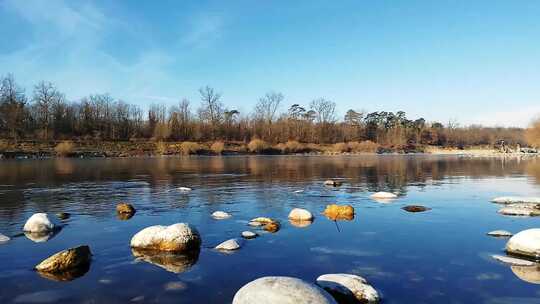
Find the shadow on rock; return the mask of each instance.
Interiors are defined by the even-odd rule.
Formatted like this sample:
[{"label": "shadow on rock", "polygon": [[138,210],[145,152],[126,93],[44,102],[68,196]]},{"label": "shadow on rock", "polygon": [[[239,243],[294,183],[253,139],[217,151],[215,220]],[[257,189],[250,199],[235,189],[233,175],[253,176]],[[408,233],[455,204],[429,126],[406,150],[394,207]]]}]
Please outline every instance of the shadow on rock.
[{"label": "shadow on rock", "polygon": [[89,271],[90,267],[90,262],[79,266],[79,267],[65,271],[59,272],[47,272],[37,271],[38,274],[43,278],[55,281],[63,282],[64,281],[71,281],[83,276]]},{"label": "shadow on rock", "polygon": [[526,282],[534,284],[540,284],[540,265],[536,265],[534,266],[511,266],[511,269],[514,274],[520,279]]},{"label": "shadow on rock", "polygon": [[192,267],[198,261],[200,250],[194,250],[183,253],[166,252],[162,251],[144,250],[132,248],[132,253],[137,261],[143,261],[155,265],[173,273],[182,273],[186,271]]}]

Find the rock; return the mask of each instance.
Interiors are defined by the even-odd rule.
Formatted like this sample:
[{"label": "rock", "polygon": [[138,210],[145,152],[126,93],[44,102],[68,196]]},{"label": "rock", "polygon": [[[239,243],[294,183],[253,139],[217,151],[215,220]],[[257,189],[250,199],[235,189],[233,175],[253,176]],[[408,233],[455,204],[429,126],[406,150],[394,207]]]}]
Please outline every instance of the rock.
[{"label": "rock", "polygon": [[332,220],[350,220],[354,219],[354,215],[355,213],[354,208],[350,205],[342,205],[330,204],[332,205],[327,205],[326,208],[323,213],[327,217]]},{"label": "rock", "polygon": [[348,297],[352,296],[357,299],[361,303],[378,303],[380,298],[377,291],[363,278],[359,276],[350,274],[326,274],[318,277],[317,280],[317,284],[332,294],[337,294],[336,299],[343,297]]},{"label": "rock", "polygon": [[504,197],[498,197],[493,199],[492,202],[500,204],[508,204],[525,203],[529,203],[540,204],[540,197],[523,197],[511,196],[508,196]]},{"label": "rock", "polygon": [[540,266],[536,265],[537,266],[511,266],[511,269],[514,274],[520,279],[528,283],[535,284],[540,284]]},{"label": "rock", "polygon": [[120,203],[116,206],[116,210],[118,214],[134,214],[136,211],[134,207],[130,204],[126,203]]},{"label": "rock", "polygon": [[295,304],[299,303],[322,304],[333,304],[337,302],[326,292],[317,286],[296,278],[288,277],[263,277],[250,282],[242,287],[235,295],[232,304],[273,304],[277,303],[282,304]]},{"label": "rock", "polygon": [[289,213],[288,217],[289,219],[299,221],[311,221],[313,218],[313,216],[309,210],[299,208],[295,208]]},{"label": "rock", "polygon": [[230,251],[239,249],[241,246],[239,240],[235,239],[230,239],[228,240],[223,242],[215,247],[215,249],[219,250],[223,250]]},{"label": "rock", "polygon": [[533,229],[528,229],[520,232],[511,237],[508,241],[506,245],[506,251],[511,254],[513,254],[530,257],[536,259],[540,258],[540,228],[535,228]]},{"label": "rock", "polygon": [[135,234],[131,240],[131,248],[165,251],[180,252],[191,250],[199,250],[201,243],[201,239],[197,230],[189,224],[183,223],[179,223],[168,226],[160,226],[162,225],[151,226],[144,229]]},{"label": "rock", "polygon": [[46,213],[36,213],[31,216],[27,221],[24,226],[23,231],[33,233],[45,233],[53,231],[57,226],[57,224],[50,220]]},{"label": "rock", "polygon": [[510,204],[502,208],[497,212],[504,215],[519,216],[539,216],[540,214],[540,205],[538,204],[534,204],[525,203],[521,204]]},{"label": "rock", "polygon": [[377,192],[373,194],[370,197],[374,199],[396,199],[398,196],[396,194],[387,192]]},{"label": "rock", "polygon": [[119,220],[125,221],[130,219],[136,214],[134,213],[117,213],[116,216]]},{"label": "rock", "polygon": [[258,234],[250,231],[243,231],[241,234],[242,237],[248,239],[252,239],[258,237]]},{"label": "rock", "polygon": [[293,219],[289,220],[290,224],[296,227],[300,228],[304,228],[309,226],[314,222],[311,220],[291,220]]},{"label": "rock", "polygon": [[489,232],[488,231],[487,235],[497,237],[511,237],[513,234],[511,232],[503,230],[497,230]]},{"label": "rock", "polygon": [[264,230],[271,232],[276,232],[280,229],[280,225],[279,222],[273,219],[265,217],[259,217],[251,220],[248,224],[248,225],[256,227],[258,227],[262,226]]},{"label": "rock", "polygon": [[331,180],[326,180],[324,183],[325,187],[326,186],[338,187],[342,185],[342,182],[341,181]]},{"label": "rock", "polygon": [[9,241],[10,239],[11,238],[7,236],[0,233],[0,243],[4,243]]},{"label": "rock", "polygon": [[302,193],[305,191],[302,189],[298,190],[295,190],[294,193]]},{"label": "rock", "polygon": [[46,242],[55,236],[55,233],[53,232],[40,232],[34,233],[28,232],[24,232],[24,234],[27,238],[36,243],[39,243]]},{"label": "rock", "polygon": [[167,291],[179,291],[187,289],[187,285],[184,282],[180,281],[175,281],[167,283],[164,286],[164,290]]},{"label": "rock", "polygon": [[211,216],[215,219],[226,219],[231,217],[232,216],[228,213],[223,211],[214,211]]},{"label": "rock", "polygon": [[35,269],[40,272],[53,273],[63,272],[74,269],[79,267],[86,266],[90,263],[91,257],[91,252],[89,247],[85,245],[73,248],[67,249],[57,253],[46,259],[36,266]]},{"label": "rock", "polygon": [[173,273],[182,273],[190,269],[197,262],[199,257],[200,252],[198,249],[186,251],[182,253],[164,251],[148,250],[144,250],[132,248],[132,253],[136,260],[145,262],[159,267]]},{"label": "rock", "polygon": [[277,222],[270,222],[272,223],[265,224],[263,227],[264,230],[269,232],[274,233],[280,230],[280,224]]},{"label": "rock", "polygon": [[256,225],[253,226],[257,226],[255,223],[263,225],[266,224],[276,221],[272,219],[267,217],[258,217],[253,219],[249,221],[250,225],[252,223]]},{"label": "rock", "polygon": [[527,260],[516,258],[506,256],[496,255],[492,255],[492,258],[503,263],[515,266],[534,266],[536,263]]},{"label": "rock", "polygon": [[62,212],[56,214],[57,218],[59,218],[61,220],[66,220],[70,218],[70,213]]},{"label": "rock", "polygon": [[192,188],[186,187],[180,187],[176,189],[178,190],[178,191],[186,193],[192,191]]},{"label": "rock", "polygon": [[406,211],[414,213],[419,212],[423,212],[431,210],[431,208],[426,207],[418,205],[410,205],[400,208]]}]

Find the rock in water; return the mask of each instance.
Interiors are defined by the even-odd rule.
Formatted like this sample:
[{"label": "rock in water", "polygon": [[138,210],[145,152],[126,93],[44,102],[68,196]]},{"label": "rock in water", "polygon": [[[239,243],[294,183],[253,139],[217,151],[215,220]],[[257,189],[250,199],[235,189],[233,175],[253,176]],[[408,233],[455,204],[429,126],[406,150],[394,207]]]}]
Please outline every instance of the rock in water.
[{"label": "rock in water", "polygon": [[4,243],[9,241],[10,239],[9,237],[0,233],[0,243]]},{"label": "rock in water", "polygon": [[228,213],[223,211],[214,211],[211,216],[215,219],[226,219],[231,217],[232,216]]},{"label": "rock in water", "polygon": [[299,221],[311,221],[313,218],[313,216],[309,210],[299,208],[295,208],[289,213],[288,217],[289,219]]},{"label": "rock in water", "polygon": [[431,208],[426,207],[418,205],[411,205],[400,208],[408,212],[414,213],[419,212],[423,212],[431,210]]},{"label": "rock in water", "polygon": [[259,217],[251,220],[248,224],[248,225],[256,227],[258,227],[262,226],[263,229],[272,233],[276,232],[280,229],[280,225],[279,222],[273,219],[265,217]]},{"label": "rock in water", "polygon": [[67,249],[57,253],[46,259],[36,266],[35,269],[41,272],[57,273],[67,271],[76,268],[88,265],[91,259],[91,252],[89,247],[85,245],[73,248]]},{"label": "rock in water", "polygon": [[243,231],[241,234],[242,237],[248,239],[252,239],[258,237],[258,234],[250,231]]},{"label": "rock in water", "polygon": [[327,205],[326,208],[323,213],[327,217],[332,220],[350,220],[354,219],[354,215],[355,213],[354,208],[350,205],[342,205],[330,204],[332,205]]},{"label": "rock in water", "polygon": [[361,303],[378,303],[380,298],[377,291],[370,285],[369,285],[365,279],[359,276],[350,274],[325,274],[317,278],[317,284],[332,294],[336,294],[336,299],[343,297],[346,298],[352,296]]},{"label": "rock in water", "polygon": [[537,264],[535,263],[527,260],[510,257],[498,255],[492,255],[492,258],[503,263],[515,266],[533,266]]},{"label": "rock in water", "polygon": [[134,214],[136,211],[134,207],[130,204],[126,203],[120,203],[116,206],[116,210],[118,214]]},{"label": "rock in water", "polygon": [[173,273],[182,273],[190,269],[198,260],[200,252],[199,250],[192,250],[181,253],[164,251],[146,250],[140,250],[132,247],[132,253],[137,261],[143,261],[159,267]]},{"label": "rock in water", "polygon": [[296,278],[288,277],[263,277],[250,282],[242,287],[235,295],[232,304],[277,304],[296,304],[300,303],[321,304],[336,304],[335,300],[326,292],[319,287]]},{"label": "rock in water", "polygon": [[536,265],[534,266],[511,266],[511,269],[514,274],[520,279],[528,283],[535,284],[540,284],[540,266]]},{"label": "rock in water", "polygon": [[341,181],[331,180],[326,180],[324,183],[324,185],[334,187],[338,187],[342,185],[342,182]]},{"label": "rock in water", "polygon": [[186,187],[181,187],[177,188],[178,190],[179,191],[185,193],[192,191],[192,188]]},{"label": "rock in water", "polygon": [[230,239],[216,246],[215,249],[219,250],[223,250],[230,251],[239,249],[241,246],[240,241],[236,239]]},{"label": "rock in water", "polygon": [[498,197],[493,199],[492,202],[500,204],[507,204],[526,203],[531,203],[540,204],[540,197],[523,197],[511,196],[508,196],[504,197]]},{"label": "rock in water", "polygon": [[23,231],[33,233],[45,233],[53,231],[57,226],[53,221],[51,221],[46,213],[36,213],[31,216],[27,221],[24,226]]},{"label": "rock in water", "polygon": [[534,204],[524,203],[522,204],[510,204],[502,208],[497,212],[504,215],[519,216],[539,216],[540,214],[540,204]]},{"label": "rock in water", "polygon": [[387,192],[379,192],[372,194],[370,197],[374,199],[396,199],[398,196],[396,194]]},{"label": "rock in water", "polygon": [[144,229],[135,234],[131,240],[131,247],[133,248],[153,250],[180,252],[191,250],[199,250],[201,243],[201,239],[197,230],[189,224],[183,223],[179,223],[168,226],[160,226],[162,225],[151,226]]},{"label": "rock in water", "polygon": [[495,237],[511,237],[513,234],[511,232],[503,230],[497,230],[489,232],[488,231],[487,235]]},{"label": "rock in water", "polygon": [[506,251],[511,254],[513,254],[530,257],[536,259],[540,258],[540,228],[535,228],[533,229],[529,229],[522,231],[511,237],[508,241],[506,245]]},{"label": "rock in water", "polygon": [[57,213],[56,216],[61,220],[66,220],[70,218],[70,213],[64,212],[59,212],[61,213]]}]

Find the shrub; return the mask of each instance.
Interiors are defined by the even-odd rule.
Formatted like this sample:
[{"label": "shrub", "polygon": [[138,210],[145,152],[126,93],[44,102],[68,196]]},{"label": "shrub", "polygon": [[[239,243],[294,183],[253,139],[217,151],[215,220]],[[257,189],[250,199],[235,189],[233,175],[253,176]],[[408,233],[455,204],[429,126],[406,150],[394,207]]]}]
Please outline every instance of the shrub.
[{"label": "shrub", "polygon": [[4,151],[8,150],[9,146],[8,142],[5,140],[0,140],[0,151]]},{"label": "shrub", "polygon": [[528,129],[526,129],[525,136],[527,143],[531,146],[540,148],[540,118],[539,118],[535,120],[534,120]]},{"label": "shrub", "polygon": [[166,144],[162,141],[159,141],[155,143],[155,150],[156,154],[161,155],[165,154],[167,152],[167,148]]},{"label": "shrub", "polygon": [[303,144],[302,144],[295,140],[290,140],[285,144],[286,150],[287,152],[292,153],[296,153],[301,152],[305,149]]},{"label": "shrub", "polygon": [[198,152],[203,148],[197,143],[195,142],[190,142],[186,141],[188,142],[183,142],[180,146],[180,152],[184,155],[196,154]]},{"label": "shrub", "polygon": [[249,142],[248,147],[249,151],[252,152],[256,153],[260,153],[268,149],[269,147],[269,145],[264,141],[260,139],[254,139]]},{"label": "shrub", "polygon": [[372,153],[376,153],[379,146],[379,145],[369,140],[365,140],[367,141],[357,142],[350,142],[348,143],[348,147],[351,152],[361,152]]},{"label": "shrub", "polygon": [[345,143],[335,143],[332,147],[332,151],[335,152],[341,153],[348,152],[349,150],[349,148],[347,144]]},{"label": "shrub", "polygon": [[223,150],[224,152],[225,145],[224,143],[220,141],[215,141],[211,146],[211,151],[216,154],[222,154]]},{"label": "shrub", "polygon": [[66,156],[71,153],[73,152],[75,146],[73,142],[69,141],[62,141],[62,142],[56,145],[54,149],[57,155],[62,156]]}]

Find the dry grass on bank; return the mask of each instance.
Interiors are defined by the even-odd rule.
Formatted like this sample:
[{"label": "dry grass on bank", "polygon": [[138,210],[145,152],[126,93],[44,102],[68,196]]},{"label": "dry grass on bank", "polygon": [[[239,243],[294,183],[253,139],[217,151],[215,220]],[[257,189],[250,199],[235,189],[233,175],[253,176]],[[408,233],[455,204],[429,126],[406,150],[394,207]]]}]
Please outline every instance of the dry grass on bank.
[{"label": "dry grass on bank", "polygon": [[216,141],[211,145],[210,149],[213,153],[218,155],[222,154],[225,149],[225,144],[221,141]]},{"label": "dry grass on bank", "polygon": [[195,142],[191,142],[187,141],[180,144],[180,153],[184,155],[196,154],[200,151],[203,150],[203,147],[199,144]]},{"label": "dry grass on bank", "polygon": [[66,156],[72,153],[73,153],[75,146],[73,142],[71,141],[63,141],[55,146],[54,150],[58,156]]},{"label": "dry grass on bank", "polygon": [[270,147],[266,142],[260,139],[252,139],[248,144],[248,150],[253,153],[260,153],[266,150]]}]

